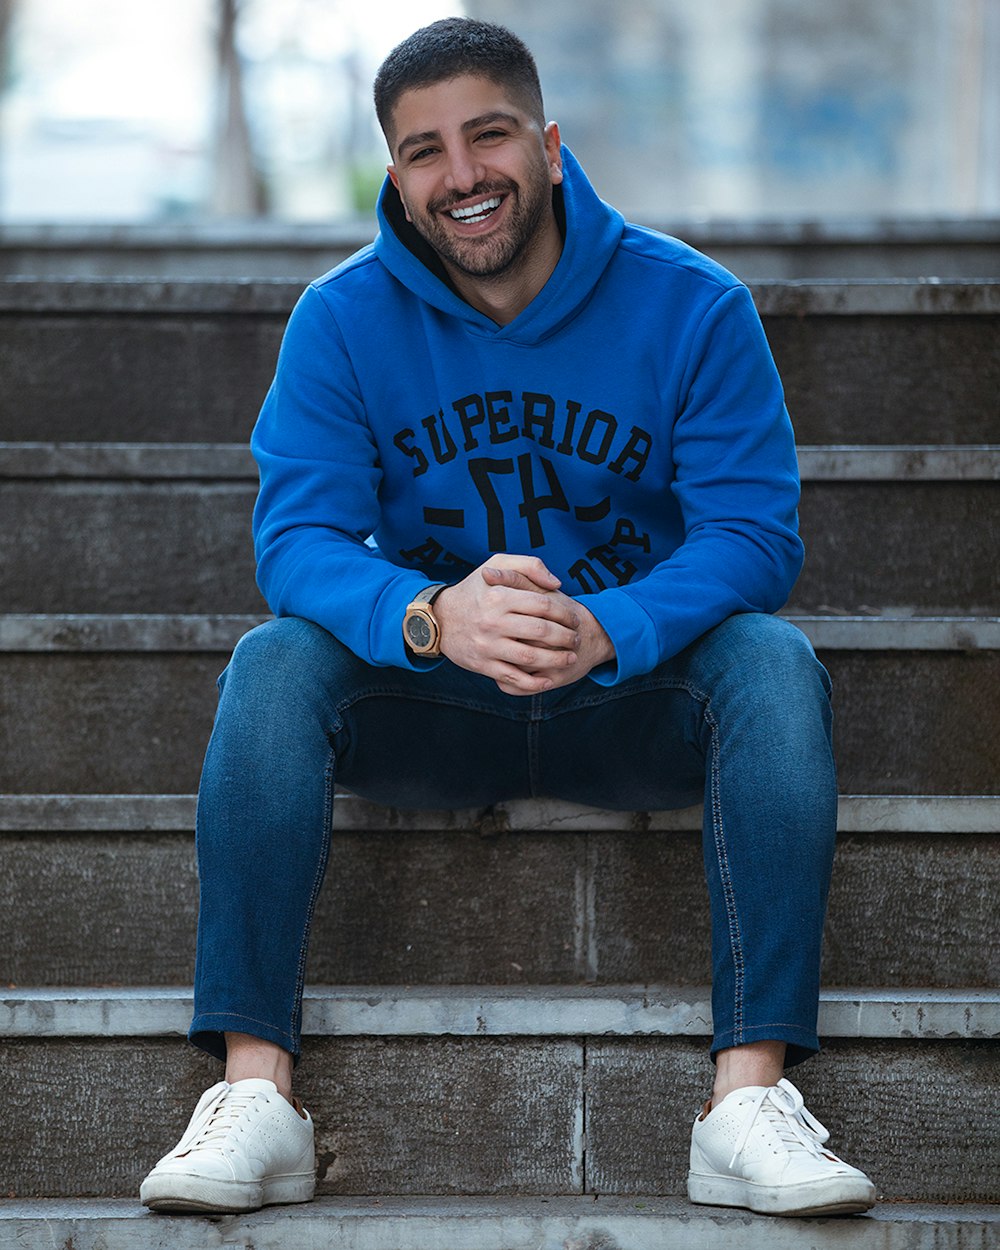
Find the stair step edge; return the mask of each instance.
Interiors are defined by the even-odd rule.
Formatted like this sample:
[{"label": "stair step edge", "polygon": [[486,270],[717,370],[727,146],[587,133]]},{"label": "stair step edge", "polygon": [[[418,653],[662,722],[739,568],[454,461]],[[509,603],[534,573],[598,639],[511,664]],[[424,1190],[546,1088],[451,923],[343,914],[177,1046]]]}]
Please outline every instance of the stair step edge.
[{"label": "stair step edge", "polygon": [[[127,481],[131,479],[237,481],[256,483],[259,471],[246,443],[165,443],[0,441],[0,478],[46,480],[82,480]],[[1000,444],[800,444],[797,449],[800,474],[803,481],[846,482],[987,481],[1000,479]]]},{"label": "stair step edge", "polygon": [[[532,1036],[699,1037],[712,1035],[712,1021],[709,988],[625,985],[516,987],[512,986],[307,986],[303,1015],[303,1033],[314,1036],[390,1037],[464,1036]],[[0,1036],[11,1038],[148,1037],[185,1035],[192,1015],[193,995],[191,987],[69,988],[10,988],[0,993]],[[1000,990],[968,989],[886,988],[832,988],[821,991],[819,1030],[827,1037],[932,1040],[1000,1040]]]},{"label": "stair step edge", "polygon": [[[272,618],[264,614],[150,614],[0,613],[0,653],[65,652],[103,653],[108,652],[230,652],[243,634]],[[802,630],[817,650],[880,651],[957,651],[1000,650],[1000,616],[990,614],[921,616],[909,614],[864,615],[783,613],[782,617]]]},{"label": "stair step edge", "polygon": [[299,1207],[275,1207],[242,1217],[153,1216],[133,1200],[13,1200],[0,1206],[0,1247],[24,1250],[67,1244],[79,1250],[205,1250],[215,1247],[251,1246],[260,1250],[406,1250],[564,1250],[568,1247],[628,1246],[630,1250],[726,1250],[801,1250],[804,1235],[815,1250],[896,1250],[983,1250],[1000,1245],[1000,1205],[882,1204],[865,1216],[800,1219],[755,1216],[745,1211],[695,1206],[683,1198],[629,1197],[517,1198],[323,1198]]},{"label": "stair step edge", "polygon": [[[477,829],[481,832],[555,831],[580,832],[668,832],[701,830],[702,807],[656,812],[608,811],[557,800],[529,799],[498,803],[487,809],[430,811],[385,808],[349,793],[340,793],[334,805],[333,824],[334,831],[424,831]],[[0,833],[106,833],[125,832],[190,833],[194,830],[197,796],[190,794],[0,794]],[[1000,833],[1000,795],[846,795],[839,796],[838,827],[839,833]]]}]

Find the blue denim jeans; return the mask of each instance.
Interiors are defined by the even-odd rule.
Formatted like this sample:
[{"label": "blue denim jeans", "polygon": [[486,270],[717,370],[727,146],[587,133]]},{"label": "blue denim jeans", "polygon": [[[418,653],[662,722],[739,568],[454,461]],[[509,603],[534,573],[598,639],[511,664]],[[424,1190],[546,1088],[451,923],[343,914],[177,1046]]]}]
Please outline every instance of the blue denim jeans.
[{"label": "blue denim jeans", "polygon": [[714,1033],[712,1051],[769,1038],[786,1041],[789,1065],[815,1052],[821,940],[835,836],[838,791],[831,748],[830,682],[802,632],[778,618],[747,613],[732,617],[652,672],[610,688],[586,680],[530,698],[506,695],[490,680],[445,662],[426,672],[368,666],[317,625],[296,618],[274,619],[243,637],[220,681],[221,699],[202,777],[196,827],[201,894],[192,1042],[221,1059],[226,1031],[253,1034],[299,1055],[302,992],[311,920],[328,859],[335,782],[385,805],[420,808],[481,807],[504,799],[543,796],[618,810],[661,810],[704,802],[703,853],[711,907]]}]

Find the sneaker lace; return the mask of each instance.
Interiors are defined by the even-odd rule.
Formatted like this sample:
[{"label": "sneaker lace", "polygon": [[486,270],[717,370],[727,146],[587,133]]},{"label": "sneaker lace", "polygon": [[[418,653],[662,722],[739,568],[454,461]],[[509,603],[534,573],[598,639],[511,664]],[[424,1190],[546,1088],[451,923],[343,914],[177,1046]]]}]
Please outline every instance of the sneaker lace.
[{"label": "sneaker lace", "polygon": [[747,1143],[758,1117],[763,1115],[776,1131],[783,1146],[789,1151],[804,1151],[818,1157],[829,1158],[820,1148],[829,1138],[829,1132],[805,1107],[801,1093],[787,1079],[782,1079],[775,1085],[764,1089],[752,1099],[752,1111],[747,1116],[729,1165],[731,1169]]},{"label": "sneaker lace", "polygon": [[245,1114],[258,1098],[257,1093],[235,1093],[230,1089],[223,1089],[207,1108],[194,1136],[185,1145],[184,1154],[197,1150],[223,1149],[225,1143],[233,1132],[242,1133],[246,1128],[247,1118]]}]

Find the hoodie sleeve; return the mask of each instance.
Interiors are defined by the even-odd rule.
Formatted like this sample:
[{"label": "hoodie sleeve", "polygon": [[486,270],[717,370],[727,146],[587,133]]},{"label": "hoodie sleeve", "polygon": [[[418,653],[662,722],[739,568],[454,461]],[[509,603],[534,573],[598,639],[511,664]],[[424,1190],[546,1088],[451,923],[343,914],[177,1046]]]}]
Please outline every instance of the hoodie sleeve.
[{"label": "hoodie sleeve", "polygon": [[673,434],[674,479],[670,487],[682,511],[685,535],[682,544],[643,579],[584,599],[615,645],[618,660],[590,674],[600,684],[611,685],[653,669],[734,613],[775,612],[784,604],[801,569],[804,550],[797,531],[799,484],[794,438],[779,379],[761,323],[745,286],[727,289],[705,312],[692,338]]},{"label": "hoodie sleeve", "polygon": [[273,381],[252,435],[251,448],[260,470],[260,488],[253,519],[258,586],[276,616],[300,616],[323,626],[361,658],[374,665],[428,668],[440,661],[413,660],[403,642],[401,625],[406,606],[428,580],[423,574],[394,566],[365,542],[378,526],[381,467],[355,375],[338,326],[319,291],[309,286],[296,305],[286,329]]}]

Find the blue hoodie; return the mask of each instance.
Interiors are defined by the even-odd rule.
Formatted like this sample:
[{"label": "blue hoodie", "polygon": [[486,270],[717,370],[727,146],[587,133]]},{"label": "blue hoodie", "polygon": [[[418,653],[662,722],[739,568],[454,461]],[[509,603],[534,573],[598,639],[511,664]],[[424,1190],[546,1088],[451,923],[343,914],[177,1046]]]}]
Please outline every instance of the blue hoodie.
[{"label": "blue hoodie", "polygon": [[274,379],[251,440],[262,478],[254,520],[259,585],[274,614],[302,616],[323,626],[370,664],[426,668],[405,649],[401,626],[406,605],[428,581],[457,582],[496,551],[536,555],[596,617],[614,644],[618,660],[589,674],[606,685],[647,672],[735,612],[774,612],[785,602],[802,564],[797,530],[798,475],[792,431],[766,338],[746,288],[724,269],[676,240],[630,224],[598,197],[570,152],[564,148],[564,180],[554,197],[565,239],[560,261],[542,290],[512,323],[500,327],[455,294],[434,255],[405,219],[396,190],[386,181],[378,204],[380,235],[367,247],[306,288],[288,323]]}]

